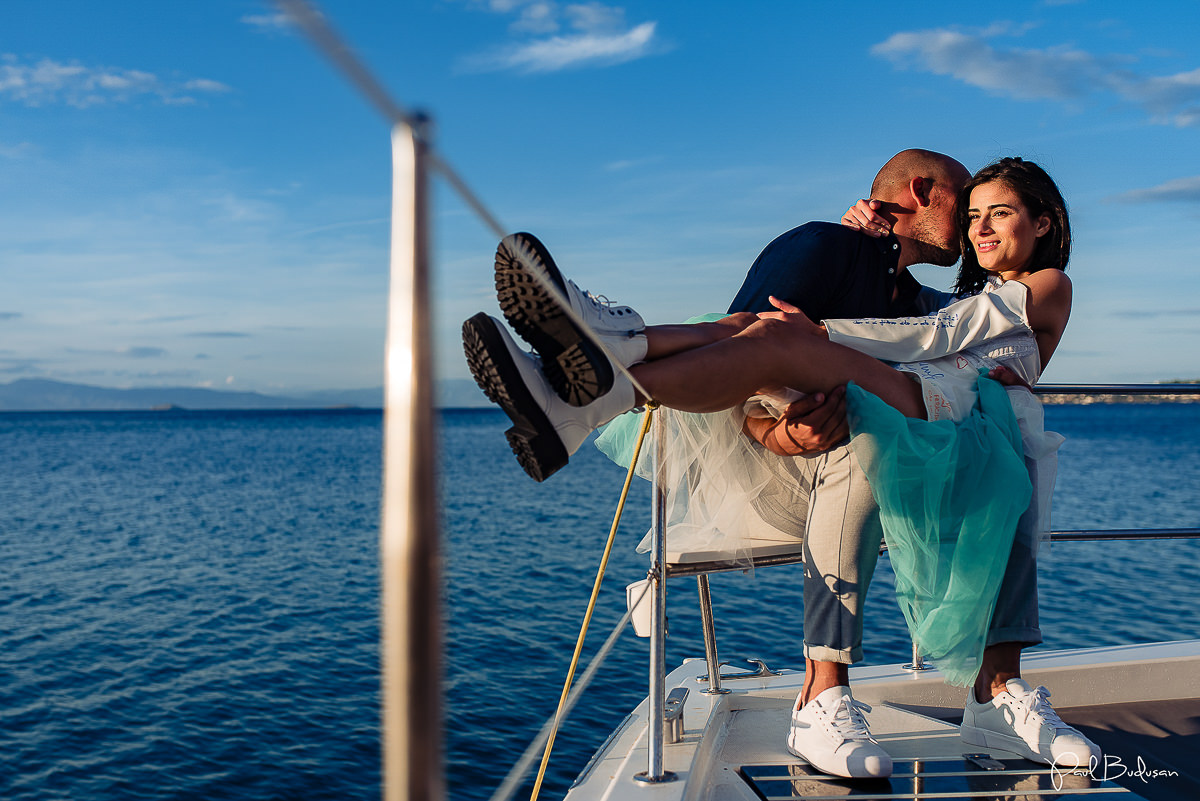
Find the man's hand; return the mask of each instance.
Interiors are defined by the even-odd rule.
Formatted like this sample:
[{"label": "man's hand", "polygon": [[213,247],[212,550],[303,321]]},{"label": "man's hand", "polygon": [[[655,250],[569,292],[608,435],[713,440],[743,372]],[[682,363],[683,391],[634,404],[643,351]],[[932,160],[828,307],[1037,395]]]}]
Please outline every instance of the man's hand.
[{"label": "man's hand", "polygon": [[767,418],[748,418],[746,422],[746,432],[773,453],[783,456],[811,455],[828,450],[847,438],[849,434],[845,411],[845,387],[838,387],[827,396],[821,393],[806,397],[788,406],[779,420]]},{"label": "man's hand", "polygon": [[1032,388],[1028,383],[1009,368],[1004,366],[998,366],[989,370],[987,377],[995,380],[1002,385],[1007,387],[1020,386],[1032,392]]}]

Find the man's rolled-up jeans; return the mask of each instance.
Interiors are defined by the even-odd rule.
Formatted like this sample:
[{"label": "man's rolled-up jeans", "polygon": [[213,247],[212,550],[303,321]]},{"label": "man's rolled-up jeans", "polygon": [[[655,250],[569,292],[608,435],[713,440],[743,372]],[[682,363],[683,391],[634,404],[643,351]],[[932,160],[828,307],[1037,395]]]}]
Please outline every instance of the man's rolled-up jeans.
[{"label": "man's rolled-up jeans", "polygon": [[[807,501],[807,514],[804,518],[804,655],[811,660],[849,664],[863,660],[863,606],[884,538],[876,505],[866,478],[849,446],[845,444],[814,456],[782,459],[781,473],[796,484],[792,509],[756,509],[765,517],[785,515],[798,518],[804,511],[794,507]],[[1021,518],[990,626],[988,644],[1016,642],[1028,645],[1041,642],[1037,610],[1036,567],[1037,536],[1033,531],[1031,512]]]}]

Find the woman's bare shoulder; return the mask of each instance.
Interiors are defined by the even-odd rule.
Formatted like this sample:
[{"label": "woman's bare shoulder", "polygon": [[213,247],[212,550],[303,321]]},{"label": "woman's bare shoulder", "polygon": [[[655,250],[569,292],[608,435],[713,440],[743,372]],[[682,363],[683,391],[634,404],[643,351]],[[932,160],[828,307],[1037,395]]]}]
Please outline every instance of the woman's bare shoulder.
[{"label": "woman's bare shoulder", "polygon": [[1069,317],[1072,303],[1072,285],[1067,275],[1059,269],[1047,268],[1018,279],[1028,287],[1028,312],[1030,325],[1036,331],[1054,330],[1060,332],[1064,328]]},{"label": "woman's bare shoulder", "polygon": [[1047,268],[1030,274],[1017,280],[1029,287],[1036,294],[1049,294],[1070,293],[1072,286],[1070,278],[1061,270],[1053,268]]}]

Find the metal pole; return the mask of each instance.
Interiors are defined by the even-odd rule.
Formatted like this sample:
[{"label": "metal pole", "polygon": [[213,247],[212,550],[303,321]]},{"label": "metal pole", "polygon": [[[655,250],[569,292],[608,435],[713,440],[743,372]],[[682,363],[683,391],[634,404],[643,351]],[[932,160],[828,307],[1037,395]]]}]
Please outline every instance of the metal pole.
[{"label": "metal pole", "polygon": [[932,667],[924,662],[918,643],[914,640],[912,643],[912,662],[902,666],[903,669],[912,672],[918,672],[932,669]]},{"label": "metal pole", "polygon": [[703,692],[710,695],[725,694],[731,692],[721,687],[720,667],[715,630],[714,616],[712,610],[710,584],[707,574],[699,574],[697,578],[703,636],[708,673],[709,688]]},{"label": "metal pole", "polygon": [[647,772],[636,774],[635,780],[650,783],[673,781],[676,775],[664,769],[664,723],[666,710],[665,691],[665,656],[666,622],[665,605],[666,583],[664,570],[666,515],[665,492],[660,481],[666,445],[666,425],[661,408],[654,421],[655,441],[655,477],[652,498],[652,530],[651,563],[649,574],[652,608],[650,646],[647,738],[648,760]]},{"label": "metal pole", "polygon": [[428,123],[419,119],[413,126],[398,125],[392,130],[393,170],[392,231],[385,388],[383,493],[381,523],[381,633],[384,797],[390,801],[436,801],[445,797],[441,748],[439,571],[429,307],[429,254],[426,158]]}]

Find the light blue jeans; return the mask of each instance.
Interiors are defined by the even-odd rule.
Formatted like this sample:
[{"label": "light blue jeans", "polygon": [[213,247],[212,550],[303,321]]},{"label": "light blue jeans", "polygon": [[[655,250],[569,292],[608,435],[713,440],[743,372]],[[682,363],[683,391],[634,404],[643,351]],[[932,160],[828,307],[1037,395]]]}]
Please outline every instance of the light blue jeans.
[{"label": "light blue jeans", "polygon": [[[847,444],[812,457],[795,457],[791,471],[808,495],[804,548],[804,656],[817,661],[848,663],[862,661],[863,606],[878,558],[883,535],[876,506],[867,479]],[[1030,511],[1021,517],[989,630],[988,645],[1009,642],[1031,645],[1043,641],[1038,624],[1036,569],[1037,538],[1032,529],[1033,515]]]}]

